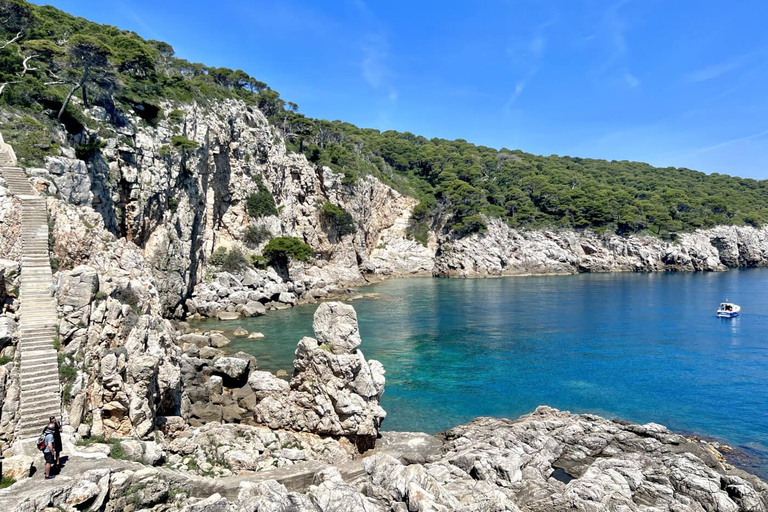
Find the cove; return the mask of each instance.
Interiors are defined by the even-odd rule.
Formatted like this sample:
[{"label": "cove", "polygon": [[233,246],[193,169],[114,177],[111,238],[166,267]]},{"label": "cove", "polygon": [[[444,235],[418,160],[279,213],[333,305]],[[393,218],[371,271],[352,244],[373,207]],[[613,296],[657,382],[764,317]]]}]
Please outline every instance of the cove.
[{"label": "cove", "polygon": [[[711,436],[737,446],[749,456],[745,466],[765,478],[768,470],[768,269],[745,269],[719,273],[626,273],[486,279],[415,279],[391,280],[363,289],[377,296],[352,301],[357,313],[366,357],[379,360],[385,365],[387,382],[382,404],[388,414],[383,429],[437,433],[478,416],[516,417],[544,404],[574,412],[586,412],[643,423],[657,422],[677,431]],[[243,350],[257,357],[260,369],[292,371],[293,352],[300,337],[312,335],[312,318],[316,305],[308,305],[232,322],[207,321],[194,327],[234,329],[239,326],[266,334],[263,341],[232,337],[231,351]],[[742,306],[742,315],[734,319],[716,319],[716,306],[727,298]]]}]

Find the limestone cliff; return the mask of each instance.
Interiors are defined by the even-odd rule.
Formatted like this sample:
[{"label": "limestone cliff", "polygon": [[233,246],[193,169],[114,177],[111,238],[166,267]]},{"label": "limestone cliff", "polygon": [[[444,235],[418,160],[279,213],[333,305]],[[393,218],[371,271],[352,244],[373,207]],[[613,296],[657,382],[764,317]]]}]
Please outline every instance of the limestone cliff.
[{"label": "limestone cliff", "polygon": [[520,231],[512,229],[499,220],[489,220],[487,232],[459,239],[443,235],[435,260],[434,275],[448,277],[479,277],[530,274],[625,271],[720,271],[736,267],[768,266],[768,228],[724,226],[682,234],[673,243],[649,236],[622,237],[615,235],[600,236],[592,232],[557,231]]}]

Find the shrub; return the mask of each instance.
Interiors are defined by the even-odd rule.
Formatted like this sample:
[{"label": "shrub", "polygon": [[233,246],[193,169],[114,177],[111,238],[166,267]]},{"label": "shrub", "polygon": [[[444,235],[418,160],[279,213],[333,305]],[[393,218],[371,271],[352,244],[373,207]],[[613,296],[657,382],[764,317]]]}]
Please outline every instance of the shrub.
[{"label": "shrub", "polygon": [[213,252],[209,260],[212,265],[219,266],[223,265],[228,253],[227,247],[220,246]]},{"label": "shrub", "polygon": [[198,148],[199,144],[196,142],[191,140],[186,137],[181,135],[171,137],[171,145],[175,148],[183,152],[194,150]]},{"label": "shrub", "polygon": [[138,306],[141,300],[140,294],[129,285],[127,287],[117,290],[113,295],[115,299],[124,304],[131,306]]},{"label": "shrub", "polygon": [[247,196],[246,201],[246,208],[248,215],[254,218],[258,218],[271,215],[277,215],[278,211],[274,199],[272,195],[260,179],[256,180],[257,186],[257,191]]},{"label": "shrub", "polygon": [[295,259],[301,261],[307,261],[314,252],[310,246],[297,238],[291,237],[278,237],[270,240],[263,250],[263,256],[273,263],[287,263],[288,259]]},{"label": "shrub", "polygon": [[15,483],[14,479],[10,477],[2,476],[0,479],[0,489],[3,489],[11,486]]},{"label": "shrub", "polygon": [[347,211],[341,207],[330,202],[325,202],[321,209],[320,213],[323,220],[331,225],[335,229],[339,236],[343,236],[355,233],[356,229],[352,215]]},{"label": "shrub", "polygon": [[227,272],[236,272],[245,268],[248,264],[248,260],[241,250],[237,248],[228,249],[222,246],[217,248],[211,256],[209,261],[213,265],[221,267],[221,269]]},{"label": "shrub", "polygon": [[268,228],[265,226],[248,226],[245,231],[243,236],[243,240],[247,246],[254,247],[269,239],[272,235]]},{"label": "shrub", "polygon": [[59,367],[59,375],[60,379],[64,382],[71,382],[75,380],[77,376],[77,371],[74,367],[67,364],[61,364]]},{"label": "shrub", "polygon": [[2,356],[0,356],[0,366],[4,365],[12,361],[12,358],[6,355]]},{"label": "shrub", "polygon": [[95,444],[101,444],[107,442],[103,435],[96,435],[98,436],[93,436],[86,438],[81,439],[75,442],[75,446],[89,446]]},{"label": "shrub", "polygon": [[222,265],[222,269],[228,272],[234,272],[239,271],[246,267],[248,263],[247,259],[240,249],[236,248],[231,248],[228,252],[226,256]]},{"label": "shrub", "polygon": [[173,124],[180,124],[184,119],[185,111],[179,109],[175,109],[168,113],[167,117],[169,121]]},{"label": "shrub", "polygon": [[88,160],[93,156],[99,151],[107,146],[107,142],[103,141],[92,140],[85,144],[77,146],[75,150],[77,158],[81,160]]}]

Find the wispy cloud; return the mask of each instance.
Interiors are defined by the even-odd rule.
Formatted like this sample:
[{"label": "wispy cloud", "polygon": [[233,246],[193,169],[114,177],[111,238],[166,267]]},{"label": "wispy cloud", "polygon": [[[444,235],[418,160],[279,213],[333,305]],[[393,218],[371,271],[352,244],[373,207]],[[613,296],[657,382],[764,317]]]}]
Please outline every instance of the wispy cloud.
[{"label": "wispy cloud", "polygon": [[715,79],[725,74],[738,69],[745,65],[748,60],[748,55],[743,55],[731,59],[727,61],[711,65],[688,74],[683,77],[683,80],[688,83],[696,83]]},{"label": "wispy cloud", "polygon": [[557,23],[560,17],[556,11],[549,20],[535,27],[532,35],[523,41],[509,46],[507,52],[513,65],[521,70],[522,76],[515,83],[514,88],[503,107],[504,114],[509,114],[517,100],[523,93],[526,87],[539,71],[543,57],[546,51],[548,40],[546,33],[547,29]]},{"label": "wispy cloud", "polygon": [[[608,56],[600,67],[598,72],[602,76],[610,76],[616,81],[632,88],[640,87],[640,80],[632,72],[629,66],[629,59],[630,49],[626,37],[627,25],[620,13],[620,9],[632,0],[619,0],[608,7],[603,14],[603,19],[607,52]],[[615,80],[618,76],[620,80]]]},{"label": "wispy cloud", "polygon": [[640,81],[633,74],[629,72],[625,72],[623,78],[626,84],[631,88],[635,88],[639,86],[640,85]]},{"label": "wispy cloud", "polygon": [[360,75],[371,88],[384,94],[385,98],[391,103],[396,102],[399,94],[394,84],[394,73],[389,65],[390,59],[389,39],[386,30],[363,0],[350,0],[351,5],[360,17],[362,22],[369,27],[360,46],[360,51],[362,58],[360,65]]},{"label": "wispy cloud", "polygon": [[716,150],[735,144],[743,142],[747,142],[764,137],[768,136],[768,130],[763,130],[755,133],[737,138],[732,139],[698,149],[693,152],[694,154],[698,154]]}]

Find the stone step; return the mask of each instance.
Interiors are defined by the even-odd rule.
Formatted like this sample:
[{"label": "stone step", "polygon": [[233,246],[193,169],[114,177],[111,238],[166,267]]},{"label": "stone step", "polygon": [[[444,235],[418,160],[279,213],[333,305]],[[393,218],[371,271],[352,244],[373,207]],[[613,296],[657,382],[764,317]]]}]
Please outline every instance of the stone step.
[{"label": "stone step", "polygon": [[[25,399],[36,396],[34,394],[35,391],[44,391],[45,393],[49,393],[58,395],[58,389],[54,390],[49,388],[46,384],[45,379],[41,377],[35,381],[23,384],[21,387],[21,393],[23,398]],[[58,384],[55,380],[53,385],[58,386]],[[50,375],[48,380],[50,383]]]},{"label": "stone step", "polygon": [[52,382],[58,383],[58,378],[57,374],[55,375],[48,371],[44,372],[40,372],[36,374],[26,374],[22,377],[21,382],[21,387],[42,386]]},{"label": "stone step", "polygon": [[20,349],[23,355],[26,351],[26,353],[34,354],[35,352],[52,350],[56,356],[58,353],[54,347],[53,340],[45,340],[43,341],[34,341],[36,342],[23,341]]},{"label": "stone step", "polygon": [[51,374],[53,379],[58,380],[58,361],[47,361],[49,362],[35,363],[30,363],[22,365],[21,372],[23,383],[23,376],[26,374],[31,375],[35,375],[40,372],[47,372]]},{"label": "stone step", "polygon": [[21,353],[21,363],[23,367],[29,365],[49,363],[55,362],[58,364],[57,352],[51,347],[43,347],[37,350],[34,350],[22,348]]},{"label": "stone step", "polygon": [[58,383],[54,386],[48,387],[39,385],[37,389],[29,390],[22,390],[21,395],[23,400],[32,401],[36,406],[40,406],[46,403],[60,400],[60,395],[58,387]]},{"label": "stone step", "polygon": [[52,402],[43,407],[40,407],[28,410],[20,410],[21,417],[30,419],[27,421],[20,421],[18,429],[23,432],[28,432],[32,429],[39,434],[48,422],[48,418],[53,415],[57,417],[61,417],[61,406],[59,400],[59,404]]},{"label": "stone step", "polygon": [[[61,407],[61,400],[59,396],[55,396],[38,403],[34,403],[29,407],[20,409],[21,417],[24,418],[42,418],[47,419],[52,414],[59,416]],[[21,402],[25,402],[23,398]]]}]

